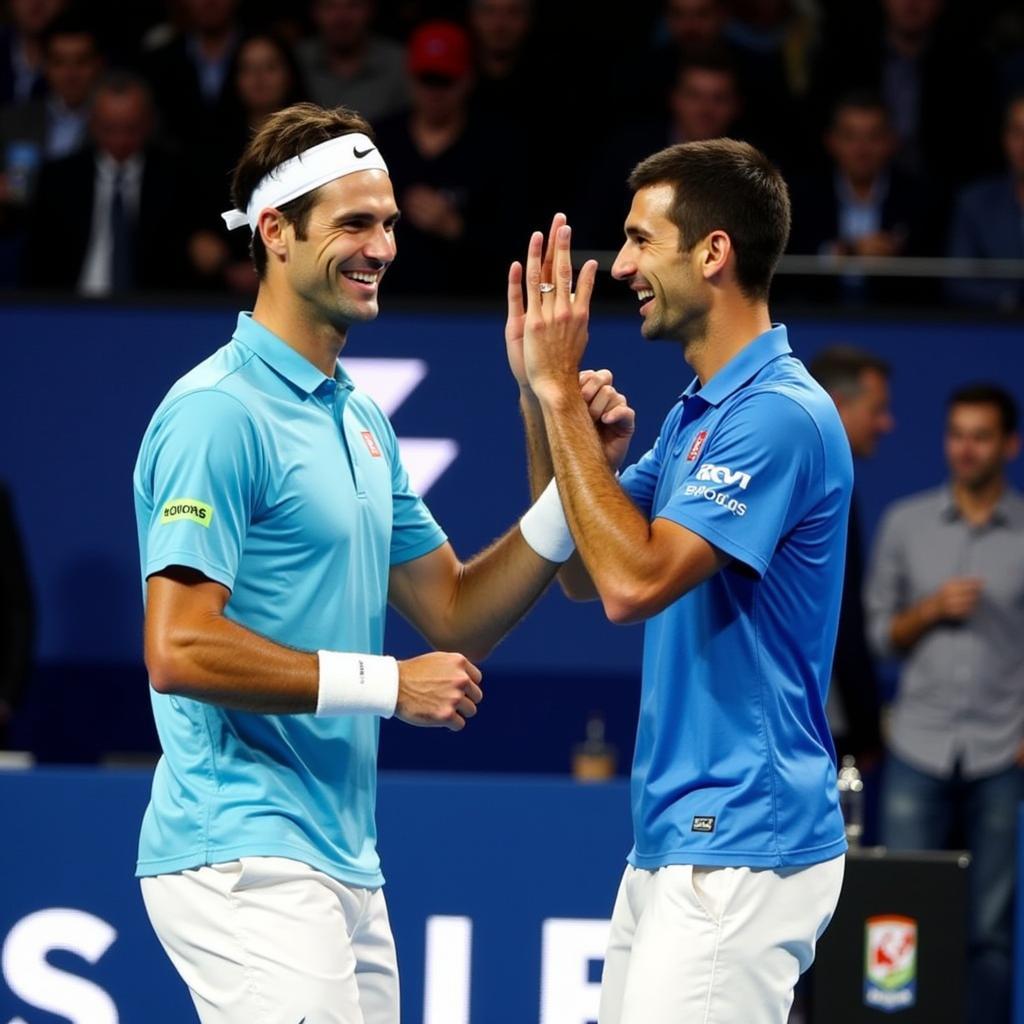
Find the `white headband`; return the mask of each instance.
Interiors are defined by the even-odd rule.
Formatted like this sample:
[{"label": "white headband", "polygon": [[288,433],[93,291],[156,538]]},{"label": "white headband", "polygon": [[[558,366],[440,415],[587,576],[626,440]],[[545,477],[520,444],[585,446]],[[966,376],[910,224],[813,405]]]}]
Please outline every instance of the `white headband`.
[{"label": "white headband", "polygon": [[266,175],[254,190],[245,212],[233,209],[221,214],[229,231],[247,225],[255,234],[260,213],[265,209],[278,207],[340,177],[363,170],[376,169],[387,172],[387,167],[376,145],[364,134],[354,133],[334,138],[310,148],[299,155],[280,164]]}]

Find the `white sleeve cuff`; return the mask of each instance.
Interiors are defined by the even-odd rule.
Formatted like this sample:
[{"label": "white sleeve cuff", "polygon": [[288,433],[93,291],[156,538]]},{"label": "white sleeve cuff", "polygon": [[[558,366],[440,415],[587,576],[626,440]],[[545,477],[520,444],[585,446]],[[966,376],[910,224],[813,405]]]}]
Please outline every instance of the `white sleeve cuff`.
[{"label": "white sleeve cuff", "polygon": [[558,491],[556,482],[553,478],[535,503],[522,517],[519,524],[522,535],[527,544],[540,556],[551,562],[563,563],[571,557],[575,549],[575,544],[566,519]]},{"label": "white sleeve cuff", "polygon": [[397,662],[393,657],[320,650],[318,654],[319,666],[319,684],[316,713],[317,717],[357,714],[374,714],[384,718],[392,717],[396,708],[398,694],[399,674]]}]

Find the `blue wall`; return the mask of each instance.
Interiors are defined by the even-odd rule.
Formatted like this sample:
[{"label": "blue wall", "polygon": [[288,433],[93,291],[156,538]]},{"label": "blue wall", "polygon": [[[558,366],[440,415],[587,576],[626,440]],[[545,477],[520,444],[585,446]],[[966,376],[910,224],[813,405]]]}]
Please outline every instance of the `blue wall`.
[{"label": "blue wall", "polygon": [[[582,921],[598,933],[592,957],[574,957],[580,977],[571,990],[585,988],[595,1003],[604,946],[602,923],[608,918],[631,840],[626,786],[620,782],[590,787],[551,780],[384,776],[380,786],[378,820],[391,920],[398,948],[402,987],[403,1019],[411,1024],[524,1024],[538,1020],[541,1001],[542,942],[545,920]],[[196,1020],[189,997],[152,934],[133,875],[139,825],[149,795],[149,774],[56,770],[0,772],[0,817],[9,831],[0,847],[0,947],[5,947],[0,985],[0,1023],[19,1016],[30,1024],[179,1024]],[[425,1016],[423,1007],[427,957],[427,920],[435,916],[460,918],[470,940],[467,959],[454,947],[435,949],[434,964],[469,979],[469,1016]],[[587,1015],[549,1012],[542,1024],[586,1024]],[[100,951],[85,955],[91,933],[108,931]],[[88,991],[66,992],[69,977],[89,983]],[[47,913],[60,907],[75,913],[64,920]],[[547,954],[567,949],[549,936]],[[549,996],[565,1009],[572,1004],[556,992]],[[112,1003],[117,1015],[103,1012],[103,998]],[[45,998],[58,1001],[46,1013]],[[27,931],[13,932],[27,918]],[[557,973],[563,987],[572,980]]]},{"label": "blue wall", "polygon": [[[12,485],[37,593],[39,616],[38,654],[45,672],[68,669],[107,680],[113,694],[139,692],[141,609],[130,478],[137,447],[151,412],[174,379],[228,338],[236,315],[225,310],[91,306],[14,307],[0,309],[3,370],[0,379],[0,476]],[[468,555],[496,537],[528,503],[515,387],[505,364],[501,311],[492,315],[385,312],[376,324],[352,331],[351,356],[424,359],[430,370],[392,417],[399,436],[453,438],[460,454],[428,493],[428,503],[461,554]],[[1022,331],[1018,325],[929,322],[860,322],[801,320],[789,323],[793,348],[805,359],[830,342],[846,341],[876,350],[892,362],[897,432],[883,443],[877,459],[858,467],[858,485],[868,531],[889,501],[942,480],[941,431],[945,395],[957,384],[984,377],[1001,381],[1024,402]],[[612,716],[622,746],[628,746],[642,629],[609,626],[596,606],[574,606],[551,592],[488,662],[489,677],[508,687],[504,707],[520,717],[506,733],[529,728],[533,717],[518,705],[529,681],[549,708],[564,704],[558,680],[571,679],[574,720],[567,737],[581,731],[586,705],[616,702]],[[641,415],[636,454],[652,442],[664,414],[691,377],[676,345],[643,342],[634,317],[595,317],[587,364],[611,367]],[[389,627],[389,650],[401,656],[422,651],[422,641],[399,620]],[[87,712],[93,694],[80,693],[81,707]],[[529,743],[514,735],[504,742]]]}]

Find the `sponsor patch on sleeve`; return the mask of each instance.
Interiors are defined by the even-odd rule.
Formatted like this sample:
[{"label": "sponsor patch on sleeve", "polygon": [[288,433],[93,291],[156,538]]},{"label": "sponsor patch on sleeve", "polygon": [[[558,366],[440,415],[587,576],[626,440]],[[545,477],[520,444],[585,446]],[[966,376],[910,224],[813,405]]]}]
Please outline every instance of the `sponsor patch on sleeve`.
[{"label": "sponsor patch on sleeve", "polygon": [[211,505],[192,498],[176,498],[166,502],[161,511],[160,518],[161,525],[184,521],[191,521],[208,529],[211,524],[214,512]]}]

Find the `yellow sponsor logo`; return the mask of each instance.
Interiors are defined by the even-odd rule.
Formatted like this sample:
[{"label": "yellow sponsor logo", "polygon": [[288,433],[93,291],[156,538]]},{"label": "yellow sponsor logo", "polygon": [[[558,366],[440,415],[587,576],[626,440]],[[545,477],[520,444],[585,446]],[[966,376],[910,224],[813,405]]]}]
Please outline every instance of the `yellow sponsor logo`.
[{"label": "yellow sponsor logo", "polygon": [[191,521],[208,528],[212,521],[214,509],[210,505],[193,498],[178,498],[167,501],[162,509],[160,518],[161,524],[168,524],[181,521]]}]

